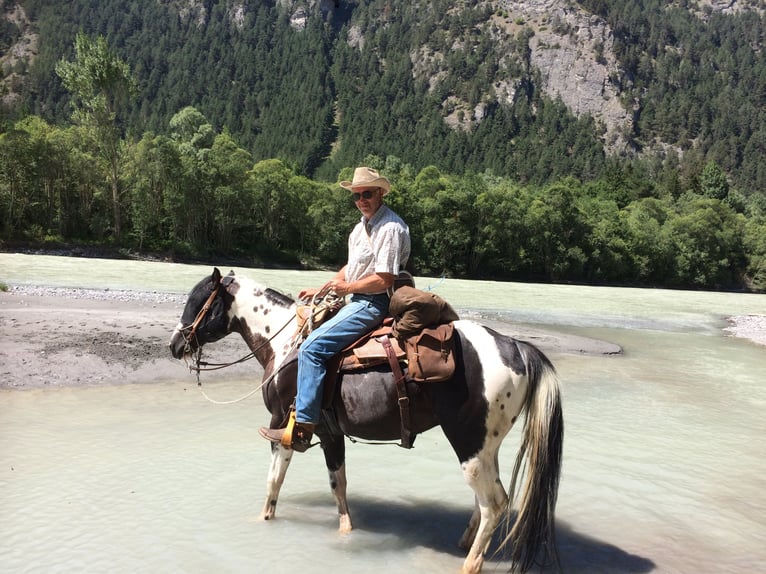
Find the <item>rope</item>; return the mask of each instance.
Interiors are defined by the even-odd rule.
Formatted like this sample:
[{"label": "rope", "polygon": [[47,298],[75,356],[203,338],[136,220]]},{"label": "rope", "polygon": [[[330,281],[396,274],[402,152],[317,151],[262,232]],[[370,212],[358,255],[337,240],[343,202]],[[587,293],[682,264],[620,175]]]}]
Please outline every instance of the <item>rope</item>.
[{"label": "rope", "polygon": [[[269,376],[253,389],[244,395],[238,398],[224,401],[220,401],[209,397],[203,389],[202,386],[199,375],[199,370],[197,373],[198,388],[203,397],[210,402],[217,405],[229,405],[244,401],[260,390],[274,379],[285,366],[294,362],[298,359],[297,358],[290,361],[284,362]],[[291,352],[295,346],[294,343],[289,352]]]},{"label": "rope", "polygon": [[246,394],[236,399],[221,401],[210,398],[202,388],[201,384],[198,384],[198,388],[200,392],[205,399],[211,403],[218,405],[229,405],[237,403],[247,399],[254,394],[264,386],[268,381],[262,383],[254,389]]},{"label": "rope", "polygon": [[[231,405],[245,400],[249,398],[274,379],[279,372],[287,365],[295,362],[297,358],[290,361],[281,363],[273,373],[253,389],[239,398],[222,401],[210,398],[202,388],[200,372],[217,370],[243,362],[255,357],[256,352],[268,344],[282,332],[295,319],[291,317],[282,327],[253,351],[237,360],[227,363],[209,363],[201,361],[202,347],[197,348],[195,359],[196,365],[188,365],[189,371],[196,371],[197,385],[200,392],[204,398],[213,404],[220,405]],[[308,321],[312,330],[314,315],[324,310],[316,308],[321,304],[337,305],[340,301],[331,290],[331,284],[327,283],[311,298],[312,309]],[[286,354],[286,357],[299,345],[302,339],[297,335]],[[189,342],[190,337],[187,341],[187,347]],[[355,439],[348,437],[353,441]],[[205,365],[204,369],[201,365]]]},{"label": "rope", "polygon": [[430,285],[423,289],[425,291],[430,292],[436,288],[442,283],[446,280],[446,275],[442,275],[438,282],[434,285]]}]

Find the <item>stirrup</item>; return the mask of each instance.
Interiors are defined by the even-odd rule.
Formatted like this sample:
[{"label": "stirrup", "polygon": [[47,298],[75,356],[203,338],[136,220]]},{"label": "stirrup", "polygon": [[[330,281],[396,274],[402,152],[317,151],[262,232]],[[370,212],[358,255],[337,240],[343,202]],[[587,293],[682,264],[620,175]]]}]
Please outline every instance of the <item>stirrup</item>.
[{"label": "stirrup", "polygon": [[[295,411],[291,410],[289,416],[287,426],[283,429],[273,429],[261,428],[259,432],[265,438],[273,443],[279,443],[283,448],[290,449],[300,452],[304,452],[319,443],[312,444],[311,440],[313,433],[311,428],[307,428],[301,423],[297,423],[295,417]],[[299,427],[296,432],[296,425]],[[309,436],[304,436],[305,432]]]}]

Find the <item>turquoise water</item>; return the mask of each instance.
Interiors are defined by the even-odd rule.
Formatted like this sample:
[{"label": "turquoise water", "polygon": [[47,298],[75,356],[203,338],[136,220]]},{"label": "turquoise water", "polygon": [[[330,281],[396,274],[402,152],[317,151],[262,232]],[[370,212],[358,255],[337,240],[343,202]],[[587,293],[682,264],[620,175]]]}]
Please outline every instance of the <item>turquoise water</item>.
[{"label": "turquoise water", "polygon": [[[458,572],[464,556],[455,546],[474,503],[452,452],[438,430],[420,436],[412,452],[393,447],[350,446],[348,457],[349,501],[356,531],[340,537],[320,451],[294,457],[273,523],[258,522],[270,453],[256,431],[268,418],[258,398],[228,406],[211,405],[179,374],[178,384],[0,392],[0,570],[10,572],[349,572]],[[725,316],[766,312],[766,295],[460,281],[417,278],[420,287],[432,284],[450,303],[479,318],[536,324],[621,344],[625,355],[610,357],[552,354],[563,383],[566,434],[558,516],[559,545],[565,572],[756,572],[766,560],[766,460],[763,447],[766,399],[766,348],[723,335]],[[211,269],[206,266],[0,254],[0,282],[185,292]],[[238,269],[263,283],[295,294],[303,286],[321,284],[331,273]],[[218,398],[233,398],[250,389],[249,381],[216,382],[211,374],[205,388]],[[509,478],[519,432],[514,430],[500,454],[504,477]]]}]

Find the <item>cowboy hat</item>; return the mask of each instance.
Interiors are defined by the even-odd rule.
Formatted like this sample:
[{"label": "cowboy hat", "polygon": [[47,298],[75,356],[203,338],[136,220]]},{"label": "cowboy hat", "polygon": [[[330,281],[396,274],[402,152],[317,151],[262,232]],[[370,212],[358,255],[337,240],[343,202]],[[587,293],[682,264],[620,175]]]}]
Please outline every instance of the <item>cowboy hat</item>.
[{"label": "cowboy hat", "polygon": [[390,190],[390,183],[388,179],[380,175],[377,170],[366,167],[359,167],[354,170],[353,181],[341,181],[339,185],[344,188],[353,191],[358,188],[373,187],[377,187],[382,189],[382,195],[387,194]]}]

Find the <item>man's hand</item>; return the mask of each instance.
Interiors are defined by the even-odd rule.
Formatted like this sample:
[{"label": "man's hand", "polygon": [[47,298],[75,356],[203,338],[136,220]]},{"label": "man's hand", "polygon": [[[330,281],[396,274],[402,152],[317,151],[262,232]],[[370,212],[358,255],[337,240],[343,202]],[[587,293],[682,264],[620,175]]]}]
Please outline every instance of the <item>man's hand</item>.
[{"label": "man's hand", "polygon": [[310,298],[313,298],[315,294],[319,291],[319,289],[313,288],[309,289],[305,289],[301,290],[298,296],[299,299],[302,300]]},{"label": "man's hand", "polygon": [[330,282],[330,287],[333,292],[340,298],[344,297],[351,293],[351,287],[349,283],[344,280],[337,280],[337,279]]}]

